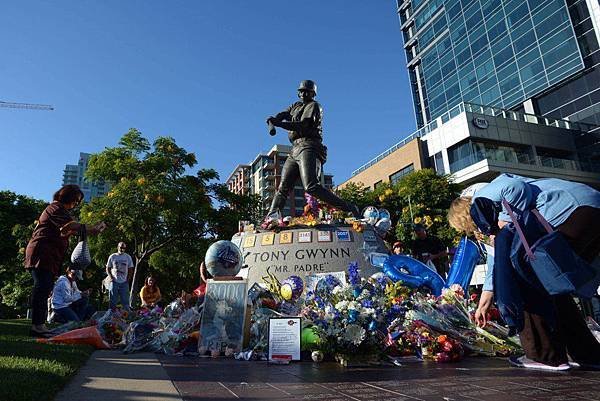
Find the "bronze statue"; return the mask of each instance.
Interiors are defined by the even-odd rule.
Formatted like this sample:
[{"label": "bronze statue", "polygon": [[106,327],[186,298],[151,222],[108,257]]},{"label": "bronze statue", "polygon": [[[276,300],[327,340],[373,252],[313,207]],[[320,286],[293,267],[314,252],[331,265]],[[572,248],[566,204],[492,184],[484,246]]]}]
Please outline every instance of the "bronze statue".
[{"label": "bronze statue", "polygon": [[317,93],[317,86],[313,80],[305,80],[300,83],[298,90],[298,97],[302,100],[294,103],[286,109],[274,116],[268,117],[269,133],[275,135],[275,126],[288,130],[288,136],[292,146],[292,151],[286,160],[282,170],[282,179],[275,195],[268,214],[266,220],[273,219],[273,215],[278,212],[281,217],[281,210],[284,206],[289,193],[298,177],[301,178],[305,192],[338,209],[353,213],[354,217],[360,218],[360,211],[356,205],[347,202],[325,188],[320,184],[319,177],[322,171],[322,165],[326,162],[327,149],[322,142],[322,121],[323,111],[321,105],[313,99]]}]

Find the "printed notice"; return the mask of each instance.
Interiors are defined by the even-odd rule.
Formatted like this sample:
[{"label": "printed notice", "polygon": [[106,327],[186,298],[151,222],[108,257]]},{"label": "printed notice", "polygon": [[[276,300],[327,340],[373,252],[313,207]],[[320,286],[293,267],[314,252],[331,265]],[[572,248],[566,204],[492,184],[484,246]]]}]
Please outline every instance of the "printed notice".
[{"label": "printed notice", "polygon": [[285,360],[300,360],[301,330],[301,317],[278,317],[269,319],[269,331],[268,346],[269,350],[268,357],[268,361]]}]

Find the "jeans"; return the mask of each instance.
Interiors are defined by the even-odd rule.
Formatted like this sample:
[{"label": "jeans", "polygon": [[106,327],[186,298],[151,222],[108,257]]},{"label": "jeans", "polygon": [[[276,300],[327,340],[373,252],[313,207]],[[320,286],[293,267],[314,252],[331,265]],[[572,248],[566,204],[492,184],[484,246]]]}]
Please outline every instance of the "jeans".
[{"label": "jeans", "polygon": [[94,308],[88,304],[88,297],[82,297],[82,298],[74,302],[66,308],[55,309],[55,314],[59,321],[65,322],[74,321],[78,322],[84,320],[86,320],[90,318],[94,312]]},{"label": "jeans", "polygon": [[115,309],[119,299],[121,303],[124,310],[130,310],[129,303],[129,289],[127,281],[120,283],[113,281],[111,289],[109,290],[110,308]]},{"label": "jeans", "polygon": [[32,275],[34,284],[31,298],[32,318],[32,325],[40,325],[45,323],[48,311],[48,303],[47,301],[53,287],[53,276],[52,272],[38,268],[33,268],[30,270]]}]

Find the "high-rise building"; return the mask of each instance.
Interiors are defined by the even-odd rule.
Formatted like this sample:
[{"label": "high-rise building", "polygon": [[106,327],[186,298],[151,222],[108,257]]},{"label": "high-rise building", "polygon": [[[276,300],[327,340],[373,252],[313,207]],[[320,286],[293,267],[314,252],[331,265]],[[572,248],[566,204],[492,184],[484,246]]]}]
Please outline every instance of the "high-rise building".
[{"label": "high-rise building", "polygon": [[418,128],[422,128],[463,101],[555,118],[600,125],[600,53],[599,49],[600,21],[600,7],[597,0],[398,0],[397,4],[403,36]]},{"label": "high-rise building", "polygon": [[[267,152],[258,154],[251,163],[237,165],[227,179],[226,183],[230,191],[239,194],[253,194],[260,195],[263,203],[262,208],[265,213],[269,209],[277,188],[281,180],[281,173],[284,163],[291,151],[291,146],[285,145],[276,145]],[[297,216],[301,215],[305,204],[303,184],[298,180],[293,188],[290,192],[285,206],[282,212],[284,216]],[[329,189],[333,188],[333,175],[322,174],[321,177],[322,184]]]},{"label": "high-rise building", "polygon": [[72,184],[78,185],[84,194],[84,200],[87,202],[96,197],[104,196],[110,189],[110,184],[102,180],[90,182],[85,179],[85,174],[91,154],[80,152],[78,164],[74,165],[66,164],[63,176],[63,185]]},{"label": "high-rise building", "polygon": [[406,55],[418,131],[356,170],[347,182],[362,182],[375,188],[379,182],[392,181],[407,166],[392,161],[410,159],[409,143],[417,143],[422,167],[430,167],[442,174],[452,174],[454,181],[466,183],[489,180],[503,171],[536,177],[558,177],[600,186],[600,53],[599,49],[600,7],[597,0],[398,0],[397,4]]}]

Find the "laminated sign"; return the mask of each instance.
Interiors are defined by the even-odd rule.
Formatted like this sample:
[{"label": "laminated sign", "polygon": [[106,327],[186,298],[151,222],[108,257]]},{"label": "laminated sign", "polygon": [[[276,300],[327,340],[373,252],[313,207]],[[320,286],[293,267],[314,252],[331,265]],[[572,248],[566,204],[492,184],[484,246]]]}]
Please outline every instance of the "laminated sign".
[{"label": "laminated sign", "polygon": [[206,293],[201,321],[198,348],[200,355],[221,356],[225,355],[230,356],[242,349],[245,312],[246,308],[247,280],[220,281],[208,279]]}]

